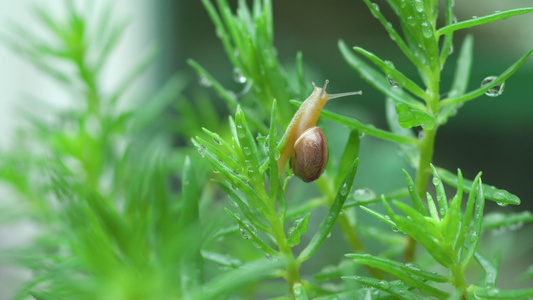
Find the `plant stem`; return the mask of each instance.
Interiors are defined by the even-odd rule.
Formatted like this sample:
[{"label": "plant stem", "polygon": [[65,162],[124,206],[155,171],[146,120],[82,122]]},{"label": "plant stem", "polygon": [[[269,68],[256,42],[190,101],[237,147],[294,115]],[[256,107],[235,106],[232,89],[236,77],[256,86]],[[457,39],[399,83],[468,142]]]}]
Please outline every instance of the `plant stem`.
[{"label": "plant stem", "polygon": [[[433,159],[434,147],[438,125],[434,125],[436,126],[430,130],[424,129],[421,133],[419,146],[420,154],[416,176],[415,186],[419,194],[420,198],[425,199],[426,191],[431,171],[430,165]],[[438,70],[433,72],[428,72],[428,83],[429,81],[427,92],[430,97],[427,103],[427,112],[436,118],[438,111],[440,74]],[[404,259],[407,263],[415,260],[416,242],[410,235],[404,254]]]}]

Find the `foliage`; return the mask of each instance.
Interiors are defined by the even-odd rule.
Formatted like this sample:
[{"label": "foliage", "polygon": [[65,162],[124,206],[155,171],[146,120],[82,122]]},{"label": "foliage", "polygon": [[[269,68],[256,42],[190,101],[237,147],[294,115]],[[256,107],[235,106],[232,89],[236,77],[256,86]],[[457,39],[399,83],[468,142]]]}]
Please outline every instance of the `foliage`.
[{"label": "foliage", "polygon": [[[278,61],[275,46],[271,0],[239,1],[235,14],[226,0],[202,0],[232,65],[236,81],[246,85],[244,94],[237,94],[223,86],[197,62],[189,59],[190,66],[199,74],[204,85],[212,87],[235,115],[220,123],[208,101],[195,108],[180,95],[187,81],[181,73],[170,78],[165,85],[130,108],[121,108],[134,81],[142,75],[158,55],[157,47],[151,47],[111,92],[103,91],[102,73],[128,22],[112,20],[114,8],[111,4],[100,11],[89,5],[65,1],[68,14],[65,21],[38,7],[34,15],[53,38],[52,42],[39,38],[16,24],[1,40],[22,55],[72,95],[73,108],[51,110],[53,121],[28,113],[32,125],[18,147],[30,145],[39,151],[1,153],[0,180],[15,191],[17,199],[26,204],[28,220],[43,229],[28,248],[11,250],[3,255],[18,265],[34,272],[15,298],[56,299],[222,299],[236,296],[333,299],[467,299],[471,298],[510,299],[533,297],[533,289],[499,290],[497,260],[481,249],[483,231],[520,226],[533,220],[532,213],[485,213],[485,200],[497,202],[500,206],[521,204],[518,196],[481,182],[481,172],[472,180],[465,179],[459,169],[456,174],[432,164],[436,132],[464,103],[482,95],[497,96],[503,91],[503,83],[527,60],[533,49],[499,75],[491,77],[478,88],[467,91],[473,58],[473,36],[465,37],[458,55],[453,84],[446,94],[440,90],[441,71],[450,56],[455,31],[530,12],[533,8],[514,9],[455,23],[452,0],[445,0],[444,26],[438,28],[438,0],[386,0],[399,21],[399,31],[386,19],[375,2],[363,0],[407,59],[417,68],[420,79],[409,78],[391,63],[364,49],[339,41],[340,52],[349,66],[385,96],[389,129],[382,129],[327,109],[321,116],[347,128],[349,133],[337,164],[329,163],[324,174],[314,183],[321,195],[314,198],[293,192],[299,185],[290,170],[278,167],[283,132],[310,89],[304,77],[302,53],[296,54],[295,75],[289,75]],[[351,192],[359,164],[359,147],[364,134],[396,144],[414,171],[403,170],[406,186],[378,194],[362,189]],[[315,274],[302,266],[321,263],[317,256],[334,245],[327,242],[337,223],[341,229],[347,254]],[[355,217],[362,210],[405,236],[385,231],[379,222],[364,224]],[[189,138],[194,147],[174,147],[172,133]],[[385,251],[371,255],[367,242],[385,243]],[[477,265],[484,273],[478,282],[466,276]],[[167,111],[178,98],[178,120]],[[221,193],[228,197],[231,206],[216,200]],[[457,190],[450,199],[443,184]],[[282,292],[268,286],[289,286]],[[429,182],[434,183],[434,192],[426,192]],[[98,22],[88,21],[94,13]],[[26,37],[22,43],[15,36]],[[201,119],[216,120],[208,124]]]}]

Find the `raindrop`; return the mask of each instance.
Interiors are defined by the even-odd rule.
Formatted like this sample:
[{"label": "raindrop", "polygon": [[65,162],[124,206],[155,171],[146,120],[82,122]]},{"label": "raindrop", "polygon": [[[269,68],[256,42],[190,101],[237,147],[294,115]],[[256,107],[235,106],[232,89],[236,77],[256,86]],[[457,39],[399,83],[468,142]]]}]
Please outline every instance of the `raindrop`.
[{"label": "raindrop", "polygon": [[257,235],[257,230],[254,226],[250,224],[246,224],[247,229],[254,235]]},{"label": "raindrop", "polygon": [[205,156],[203,152],[203,149],[202,148],[198,148],[198,153],[201,158],[204,158]]},{"label": "raindrop", "polygon": [[216,138],[213,138],[213,141],[218,145],[222,145],[222,142]]},{"label": "raindrop", "polygon": [[275,262],[279,259],[275,256],[271,255],[267,253],[265,256],[268,261],[271,262]]},{"label": "raindrop", "polygon": [[247,146],[243,147],[243,150],[244,154],[248,156],[252,154],[252,152],[250,148],[251,147],[245,147]]},{"label": "raindrop", "polygon": [[393,226],[391,228],[393,232],[399,232],[399,229]]},{"label": "raindrop", "polygon": [[[396,88],[400,87],[400,84],[395,80],[391,74],[387,74],[387,79],[389,83],[392,87]],[[395,69],[394,64],[390,61],[385,61],[385,63],[389,68],[394,69]]]},{"label": "raindrop", "polygon": [[440,183],[440,181],[438,177],[433,177],[432,181],[433,185],[438,186]]},{"label": "raindrop", "polygon": [[431,38],[433,35],[433,29],[429,23],[427,22],[425,22],[421,24],[421,28],[422,34],[423,34],[425,38]]},{"label": "raindrop", "polygon": [[354,192],[354,199],[357,201],[368,201],[375,198],[376,196],[375,192],[372,190],[368,188],[362,188],[360,189],[356,189]]},{"label": "raindrop", "polygon": [[388,281],[384,280],[380,280],[378,283],[379,286],[383,289],[389,289],[390,287],[390,285]]},{"label": "raindrop", "polygon": [[250,240],[250,236],[246,230],[242,228],[240,228],[241,237],[244,239],[248,240],[249,238]]},{"label": "raindrop", "polygon": [[236,206],[234,207],[238,207],[238,205],[236,201],[231,197],[228,197],[228,199],[231,205]]},{"label": "raindrop", "polygon": [[205,76],[200,76],[198,82],[200,86],[207,87],[207,88],[211,87],[212,84],[211,83]]},{"label": "raindrop", "polygon": [[414,270],[418,271],[421,270],[420,266],[418,264],[414,263],[410,262],[412,263],[407,263],[406,266],[411,269]]},{"label": "raindrop", "polygon": [[449,51],[448,55],[450,55],[454,52],[454,48],[453,45],[451,45]]},{"label": "raindrop", "polygon": [[401,0],[400,6],[401,8],[405,8],[405,7],[407,3],[407,1],[405,0]]},{"label": "raindrop", "polygon": [[422,0],[415,0],[414,4],[417,11],[419,12],[423,12],[424,8],[424,4]]},{"label": "raindrop", "polygon": [[241,70],[239,68],[235,67],[233,70],[233,79],[238,83],[244,84],[247,80],[247,78],[243,75]]},{"label": "raindrop", "polygon": [[345,183],[344,183],[340,190],[340,194],[343,196],[344,196],[349,192],[349,188],[347,184]]},{"label": "raindrop", "polygon": [[214,168],[212,169],[213,173],[219,173],[217,169]]},{"label": "raindrop", "polygon": [[379,9],[379,5],[376,3],[372,3],[372,5],[376,11],[377,11],[381,10]]},{"label": "raindrop", "polygon": [[360,139],[365,137],[365,133],[364,132],[360,132],[359,135],[359,137]]},{"label": "raindrop", "polygon": [[410,15],[412,16],[408,16],[407,19],[407,21],[408,25],[413,26],[417,25],[416,24],[414,17],[415,16]]},{"label": "raindrop", "polygon": [[[502,82],[500,83],[495,85],[486,91],[485,95],[492,97],[496,97],[502,94],[504,90],[504,82]],[[482,80],[481,86],[487,85],[492,83],[497,77],[495,76],[489,76]]]},{"label": "raindrop", "polygon": [[497,288],[491,288],[493,289],[489,289],[487,292],[487,294],[491,297],[493,297],[499,294],[499,289]]},{"label": "raindrop", "polygon": [[475,16],[472,16],[472,19],[477,19],[479,17]]}]

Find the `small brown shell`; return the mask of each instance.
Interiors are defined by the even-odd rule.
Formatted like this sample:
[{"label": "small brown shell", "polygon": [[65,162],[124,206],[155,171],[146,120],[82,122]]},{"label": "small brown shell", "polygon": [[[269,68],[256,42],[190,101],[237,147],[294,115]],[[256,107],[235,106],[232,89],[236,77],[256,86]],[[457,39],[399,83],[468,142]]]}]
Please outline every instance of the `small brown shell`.
[{"label": "small brown shell", "polygon": [[325,169],[329,155],[326,137],[320,127],[312,127],[303,132],[294,144],[295,152],[290,159],[290,166],[293,173],[305,182],[311,182],[319,178]]}]

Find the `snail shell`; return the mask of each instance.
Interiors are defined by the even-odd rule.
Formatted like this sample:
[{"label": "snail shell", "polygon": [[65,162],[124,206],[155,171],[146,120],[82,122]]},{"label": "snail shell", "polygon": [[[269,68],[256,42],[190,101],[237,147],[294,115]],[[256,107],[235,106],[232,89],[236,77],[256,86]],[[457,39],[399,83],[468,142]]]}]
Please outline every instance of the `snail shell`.
[{"label": "snail shell", "polygon": [[295,153],[290,157],[290,166],[293,173],[305,182],[311,182],[319,178],[324,171],[328,161],[329,154],[326,137],[321,128],[315,126],[306,130],[296,141],[294,144]]}]

